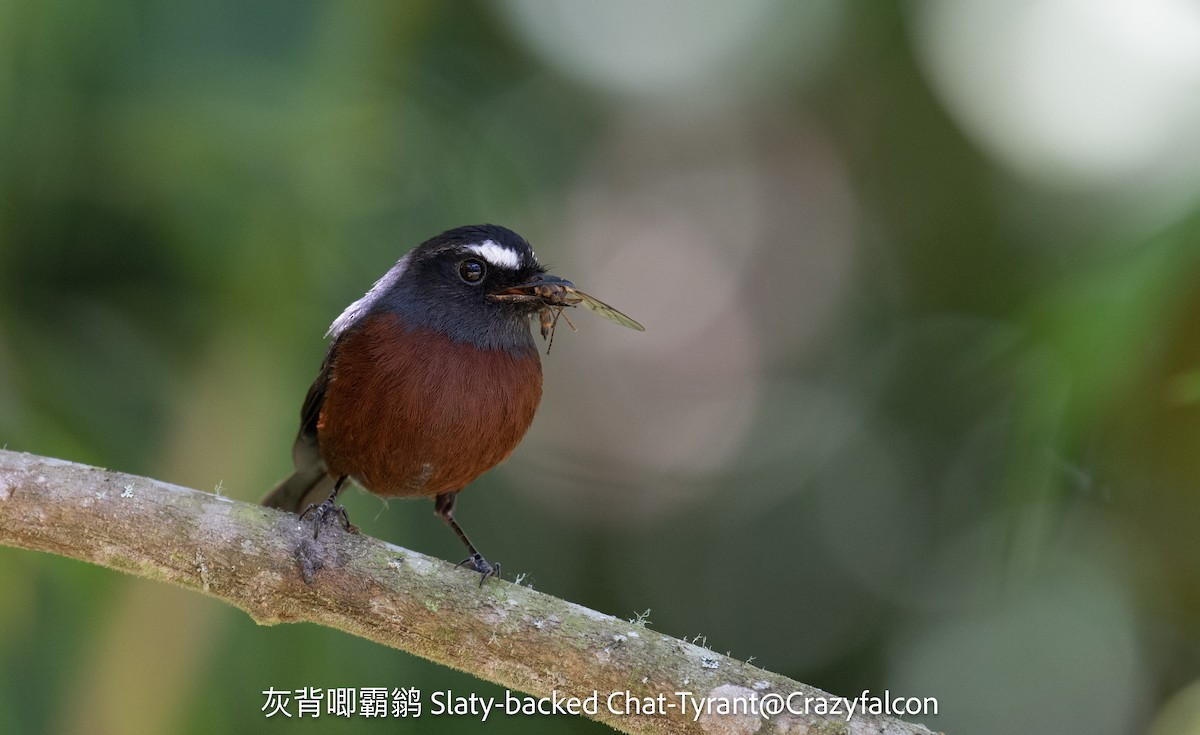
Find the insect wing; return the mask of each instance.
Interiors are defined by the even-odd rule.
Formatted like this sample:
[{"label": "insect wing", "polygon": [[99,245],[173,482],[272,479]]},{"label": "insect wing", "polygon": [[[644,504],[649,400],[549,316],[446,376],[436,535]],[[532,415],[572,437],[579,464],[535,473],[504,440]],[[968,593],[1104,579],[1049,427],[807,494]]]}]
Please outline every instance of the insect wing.
[{"label": "insect wing", "polygon": [[643,325],[607,304],[577,289],[571,289],[571,293],[581,299],[581,303],[589,309],[604,317],[621,325],[639,331],[645,331]]}]

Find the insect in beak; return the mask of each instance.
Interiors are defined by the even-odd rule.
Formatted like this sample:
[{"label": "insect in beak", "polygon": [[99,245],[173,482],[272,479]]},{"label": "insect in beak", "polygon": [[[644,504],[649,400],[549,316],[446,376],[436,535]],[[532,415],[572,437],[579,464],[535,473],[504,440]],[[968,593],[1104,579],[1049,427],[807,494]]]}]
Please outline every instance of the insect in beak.
[{"label": "insect in beak", "polygon": [[536,280],[507,289],[491,296],[494,300],[538,303],[543,307],[539,310],[540,330],[544,339],[549,339],[547,355],[552,347],[554,334],[559,318],[564,318],[573,331],[577,331],[575,326],[564,313],[564,308],[573,308],[581,304],[603,317],[623,326],[640,331],[645,331],[641,324],[609,305],[579,290],[570,281],[549,275],[542,275]]}]

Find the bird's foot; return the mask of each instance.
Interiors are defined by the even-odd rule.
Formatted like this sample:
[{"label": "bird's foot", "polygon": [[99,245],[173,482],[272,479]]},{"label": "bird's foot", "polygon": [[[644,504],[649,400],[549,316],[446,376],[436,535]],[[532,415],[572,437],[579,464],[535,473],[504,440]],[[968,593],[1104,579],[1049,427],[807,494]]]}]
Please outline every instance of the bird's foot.
[{"label": "bird's foot", "polygon": [[323,525],[339,522],[348,533],[358,533],[360,529],[349,522],[347,512],[344,506],[337,505],[332,497],[327,499],[320,504],[310,503],[300,515],[301,521],[311,513],[313,517],[313,539],[317,538]]},{"label": "bird's foot", "polygon": [[475,552],[457,564],[455,568],[468,565],[477,572],[481,574],[480,587],[490,577],[500,578],[501,574],[501,566],[499,562],[493,565],[483,558],[481,554]]}]

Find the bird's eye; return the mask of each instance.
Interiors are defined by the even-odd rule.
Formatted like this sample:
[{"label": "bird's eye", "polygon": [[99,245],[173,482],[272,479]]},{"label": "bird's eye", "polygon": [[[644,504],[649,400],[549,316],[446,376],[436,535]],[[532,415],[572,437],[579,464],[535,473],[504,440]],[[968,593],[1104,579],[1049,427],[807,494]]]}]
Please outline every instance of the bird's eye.
[{"label": "bird's eye", "polygon": [[473,258],[469,258],[460,262],[458,268],[459,274],[463,281],[470,284],[477,284],[482,280],[486,271],[486,266],[481,260]]}]

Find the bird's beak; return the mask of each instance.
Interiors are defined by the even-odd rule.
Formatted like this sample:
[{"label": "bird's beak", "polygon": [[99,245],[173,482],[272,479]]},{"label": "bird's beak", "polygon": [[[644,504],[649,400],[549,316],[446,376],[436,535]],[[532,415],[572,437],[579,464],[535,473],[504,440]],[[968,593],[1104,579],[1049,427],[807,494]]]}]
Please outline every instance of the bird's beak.
[{"label": "bird's beak", "polygon": [[565,279],[548,274],[541,274],[527,282],[498,292],[491,297],[497,300],[508,301],[540,301],[546,305],[563,305],[579,301],[570,297],[576,290],[573,284]]}]

